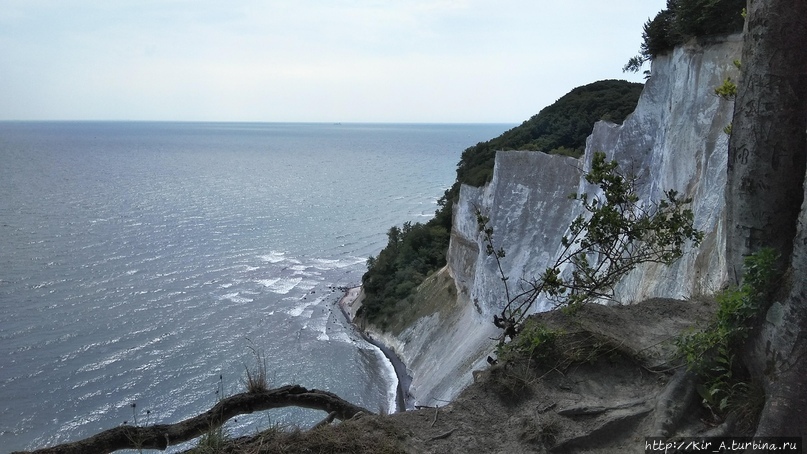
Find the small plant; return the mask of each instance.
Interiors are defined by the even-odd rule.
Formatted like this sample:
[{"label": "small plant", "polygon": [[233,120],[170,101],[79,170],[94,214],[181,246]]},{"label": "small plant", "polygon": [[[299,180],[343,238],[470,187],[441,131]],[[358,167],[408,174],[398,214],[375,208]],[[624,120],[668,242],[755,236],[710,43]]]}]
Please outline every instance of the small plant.
[{"label": "small plant", "polygon": [[536,359],[547,359],[554,355],[557,340],[559,333],[548,328],[545,325],[531,319],[527,319],[518,335],[509,343],[499,345],[497,351],[497,355],[499,359],[506,361],[510,360],[515,356],[526,356],[529,360]]},{"label": "small plant", "polygon": [[736,84],[732,81],[730,77],[727,77],[720,86],[716,87],[714,91],[716,95],[726,100],[731,100],[736,97],[738,88]]},{"label": "small plant", "polygon": [[739,433],[752,433],[757,425],[759,416],[765,404],[765,392],[760,382],[752,381],[750,382],[742,382],[736,383],[733,387],[734,400],[732,410],[737,416],[737,422],[736,427]]},{"label": "small plant", "polygon": [[730,136],[732,132],[732,123],[730,123],[725,127],[724,127],[723,131],[725,134]]},{"label": "small plant", "polygon": [[225,393],[223,381],[223,374],[219,374],[219,381],[218,381],[215,393],[217,402],[218,401],[222,401],[225,397]]},{"label": "small plant", "polygon": [[[139,453],[143,453],[142,449],[143,441],[139,435],[134,435],[130,433],[127,433],[127,436],[132,444],[134,445]],[[135,428],[141,427],[138,420],[137,411],[137,406],[136,402],[133,402],[129,405],[132,410],[133,416],[132,420],[134,429]],[[143,427],[148,426],[150,418],[151,410],[146,410],[146,417],[144,422]],[[127,425],[129,421],[123,421],[123,425]]]},{"label": "small plant", "polygon": [[199,439],[196,448],[194,451],[201,454],[214,454],[222,452],[229,441],[229,435],[224,426],[220,426],[216,427],[212,427],[204,434]]},{"label": "small plant", "polygon": [[701,374],[708,374],[708,379],[698,385],[696,389],[703,400],[704,405],[715,415],[721,414],[725,414],[729,407],[732,397],[732,388],[730,385],[734,377],[733,369],[734,363],[734,357],[725,345],[718,345],[717,351],[710,368],[702,371]]},{"label": "small plant", "polygon": [[245,365],[245,376],[243,381],[248,393],[262,393],[268,391],[269,387],[267,373],[267,361],[265,355],[255,348],[255,347],[250,340],[248,347],[253,355],[256,364],[251,368]]},{"label": "small plant", "polygon": [[509,404],[517,404],[530,396],[534,391],[533,386],[539,378],[534,369],[525,361],[517,361],[509,364],[503,368],[497,369],[491,376],[493,379],[493,390],[504,403]]},{"label": "small plant", "polygon": [[763,248],[745,259],[744,267],[743,287],[748,289],[755,299],[763,299],[769,296],[773,289],[773,284],[777,277],[776,263],[779,258],[778,253],[772,248]]},{"label": "small plant", "polygon": [[[212,426],[199,438],[194,452],[204,454],[213,454],[222,452],[225,446],[229,441],[230,437],[224,425]],[[215,393],[217,402],[220,402],[225,399],[225,393],[223,381],[223,375],[219,373],[219,380],[218,380]]]},{"label": "small plant", "polygon": [[535,444],[541,444],[548,447],[554,446],[561,431],[561,425],[555,421],[545,422],[536,421],[535,419],[530,418],[525,422],[520,435],[524,441]]},{"label": "small plant", "polygon": [[705,405],[717,419],[731,411],[737,412],[747,421],[754,409],[760,409],[758,387],[745,382],[738,373],[742,371],[736,361],[736,353],[752,329],[770,294],[776,274],[775,264],[778,256],[773,249],[765,248],[746,258],[744,279],[741,286],[725,290],[716,296],[718,307],[714,320],[702,331],[686,333],[677,340],[678,354],[683,358],[688,368],[698,374],[702,382],[698,389]]}]

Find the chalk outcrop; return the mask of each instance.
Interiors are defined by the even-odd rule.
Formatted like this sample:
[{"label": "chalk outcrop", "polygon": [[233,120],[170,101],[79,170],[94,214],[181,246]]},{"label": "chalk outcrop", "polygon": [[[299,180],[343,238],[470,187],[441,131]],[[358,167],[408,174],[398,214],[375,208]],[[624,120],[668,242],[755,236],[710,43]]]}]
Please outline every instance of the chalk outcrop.
[{"label": "chalk outcrop", "polygon": [[[493,180],[483,188],[463,186],[456,207],[446,270],[454,280],[456,290],[440,310],[415,322],[398,336],[382,336],[407,364],[413,377],[411,392],[419,405],[433,405],[450,400],[472,380],[472,371],[481,367],[496,343],[493,339],[499,334],[492,324],[492,315],[499,312],[505,302],[502,282],[494,260],[486,254],[475,218],[477,209],[490,218],[497,247],[501,246],[508,254],[501,263],[513,286],[518,278],[532,276],[553,262],[560,249],[560,240],[581,207],[567,196],[572,192],[593,191],[581,178],[596,150],[619,162],[622,169],[639,177],[638,194],[647,205],[659,201],[669,188],[692,199],[696,227],[706,233],[701,246],[687,248],[683,257],[672,266],[649,265],[636,269],[617,286],[616,297],[625,304],[655,297],[683,299],[716,291],[727,282],[725,259],[724,190],[726,182],[727,136],[723,129],[730,124],[733,104],[715,95],[714,90],[727,77],[737,78],[737,69],[732,62],[740,56],[742,42],[739,34],[717,41],[689,43],[656,60],[634,113],[620,125],[604,122],[596,123],[582,159],[546,155],[540,152],[504,151],[497,153]],[[540,312],[549,308],[548,302],[539,300],[533,309]]]}]

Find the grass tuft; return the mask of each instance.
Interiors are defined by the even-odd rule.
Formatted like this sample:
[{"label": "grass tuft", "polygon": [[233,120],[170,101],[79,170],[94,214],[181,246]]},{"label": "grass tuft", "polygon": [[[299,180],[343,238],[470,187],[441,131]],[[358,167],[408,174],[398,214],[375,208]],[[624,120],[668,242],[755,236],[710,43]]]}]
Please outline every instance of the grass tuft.
[{"label": "grass tuft", "polygon": [[216,454],[224,451],[229,442],[229,435],[227,431],[222,425],[218,427],[211,427],[209,431],[202,435],[199,439],[196,447],[193,452],[200,454]]},{"label": "grass tuft", "polygon": [[245,376],[243,381],[248,393],[262,393],[269,390],[269,386],[267,374],[267,361],[265,355],[257,349],[255,347],[250,341],[248,347],[251,351],[255,360],[255,365],[251,367],[251,368],[245,365]]}]

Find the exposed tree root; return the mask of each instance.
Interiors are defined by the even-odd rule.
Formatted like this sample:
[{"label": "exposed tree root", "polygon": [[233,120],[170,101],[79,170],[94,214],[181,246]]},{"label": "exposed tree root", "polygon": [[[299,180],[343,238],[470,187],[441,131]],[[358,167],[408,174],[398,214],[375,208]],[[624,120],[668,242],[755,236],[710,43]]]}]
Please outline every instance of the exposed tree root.
[{"label": "exposed tree root", "polygon": [[687,410],[693,402],[696,394],[695,387],[695,375],[684,369],[680,369],[670,380],[664,389],[657,398],[657,402],[655,410],[655,420],[652,431],[652,436],[657,436],[666,437],[671,435],[674,431]]},{"label": "exposed tree root", "polygon": [[222,400],[207,412],[174,424],[164,424],[141,427],[125,425],[110,429],[85,439],[33,451],[38,454],[74,454],[106,453],[124,449],[156,449],[163,450],[170,446],[190,440],[221,426],[228,420],[239,415],[288,406],[295,406],[326,411],[341,420],[349,419],[361,412],[370,414],[368,410],[352,404],[329,392],[314,389],[310,390],[298,385],[289,385],[259,393],[241,393]]}]

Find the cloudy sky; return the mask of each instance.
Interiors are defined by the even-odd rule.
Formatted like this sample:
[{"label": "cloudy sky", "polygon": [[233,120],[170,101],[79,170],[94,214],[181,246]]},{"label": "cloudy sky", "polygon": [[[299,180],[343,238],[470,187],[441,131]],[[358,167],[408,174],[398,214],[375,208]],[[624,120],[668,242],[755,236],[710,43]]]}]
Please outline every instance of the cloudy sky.
[{"label": "cloudy sky", "polygon": [[621,67],[640,47],[642,24],[666,5],[663,0],[268,0],[1,0],[0,5],[0,120],[135,120],[337,122],[521,122],[575,87],[608,77],[642,81],[640,76],[622,74]]}]

